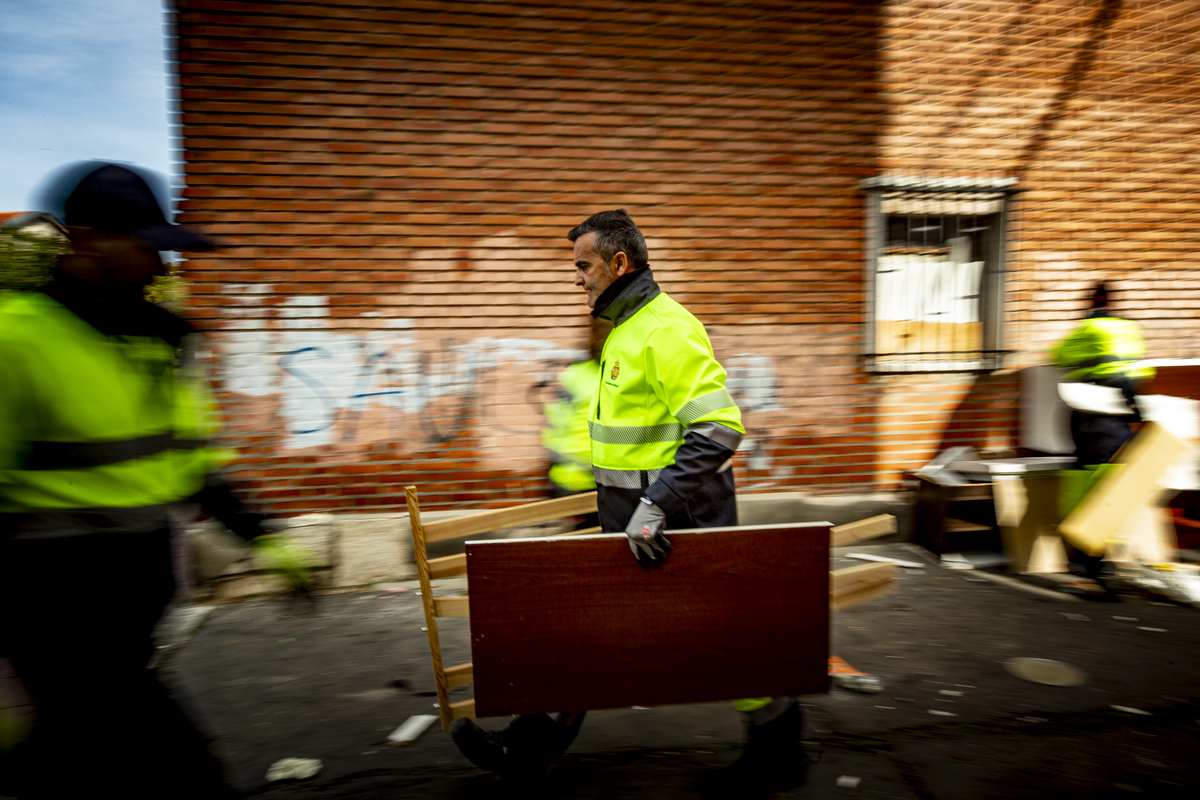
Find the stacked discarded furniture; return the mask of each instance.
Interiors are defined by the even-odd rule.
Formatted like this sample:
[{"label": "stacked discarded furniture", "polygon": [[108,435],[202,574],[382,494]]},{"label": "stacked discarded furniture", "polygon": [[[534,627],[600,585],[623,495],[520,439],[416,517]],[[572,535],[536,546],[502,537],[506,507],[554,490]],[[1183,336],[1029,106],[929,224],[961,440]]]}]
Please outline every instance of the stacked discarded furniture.
[{"label": "stacked discarded furniture", "polygon": [[[581,531],[577,535],[467,541],[464,554],[428,559],[426,545],[591,513],[596,509],[595,493],[531,503],[423,524],[416,486],[406,492],[440,714],[444,730],[456,718],[725,700],[749,696],[778,696],[817,693],[826,690],[830,612],[890,592],[896,565],[879,562],[829,573],[829,546],[894,532],[894,519],[887,515],[832,529],[828,523],[771,525],[670,532],[674,550],[662,569],[642,569],[634,563],[624,535]],[[472,662],[446,667],[442,658],[437,619],[461,616],[470,619]],[[438,596],[433,581],[465,574],[468,580],[467,596]],[[450,703],[450,689],[473,683],[474,699]]]}]

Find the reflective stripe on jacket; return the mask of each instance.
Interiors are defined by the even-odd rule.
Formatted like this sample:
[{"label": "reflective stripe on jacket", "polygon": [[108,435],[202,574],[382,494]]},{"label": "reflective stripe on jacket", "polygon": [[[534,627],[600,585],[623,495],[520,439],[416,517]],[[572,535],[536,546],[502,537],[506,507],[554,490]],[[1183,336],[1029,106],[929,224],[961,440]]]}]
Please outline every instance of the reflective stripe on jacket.
[{"label": "reflective stripe on jacket", "polygon": [[640,489],[657,480],[659,471],[675,463],[676,452],[689,433],[697,433],[735,452],[744,432],[740,411],[725,388],[726,372],[716,360],[703,325],[679,304],[660,291],[649,270],[643,270],[600,315],[615,322],[603,350],[599,385],[589,418],[593,469],[599,485],[625,489]]},{"label": "reflective stripe on jacket", "polygon": [[1072,333],[1054,348],[1052,355],[1055,365],[1070,370],[1063,380],[1076,381],[1097,380],[1124,375],[1136,380],[1152,377],[1155,371],[1148,367],[1133,367],[1134,363],[1145,357],[1146,349],[1140,326],[1136,321],[1106,316],[1095,316],[1084,320]]},{"label": "reflective stripe on jacket", "polygon": [[177,367],[175,347],[158,338],[105,336],[47,295],[32,293],[11,295],[0,301],[0,509],[4,533],[24,538],[74,535],[99,530],[147,531],[165,525],[167,505],[192,496],[202,488],[205,475],[229,459],[229,453],[210,449],[205,444],[218,427],[215,407],[197,369]]}]

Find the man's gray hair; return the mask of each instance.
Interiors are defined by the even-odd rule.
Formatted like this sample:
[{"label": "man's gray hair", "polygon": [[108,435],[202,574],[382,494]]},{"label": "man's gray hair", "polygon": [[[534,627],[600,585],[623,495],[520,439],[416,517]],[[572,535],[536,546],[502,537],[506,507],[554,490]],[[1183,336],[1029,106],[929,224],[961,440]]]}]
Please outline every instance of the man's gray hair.
[{"label": "man's gray hair", "polygon": [[568,233],[567,238],[573,243],[580,237],[591,232],[596,232],[594,247],[606,264],[619,252],[624,252],[629,260],[631,266],[635,271],[649,267],[648,252],[644,237],[627,212],[623,208],[610,211],[603,211],[592,215]]}]

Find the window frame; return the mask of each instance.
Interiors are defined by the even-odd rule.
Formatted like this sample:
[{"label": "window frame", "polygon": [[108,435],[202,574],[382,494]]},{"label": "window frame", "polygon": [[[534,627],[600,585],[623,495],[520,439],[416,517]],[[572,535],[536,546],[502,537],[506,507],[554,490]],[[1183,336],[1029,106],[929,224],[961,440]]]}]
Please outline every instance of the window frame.
[{"label": "window frame", "polygon": [[[864,371],[874,374],[946,373],[990,373],[1003,368],[1004,356],[1015,351],[1004,349],[1007,258],[1011,235],[1012,200],[1019,191],[1016,177],[985,180],[977,178],[944,178],[930,179],[889,176],[879,176],[861,181],[860,187],[866,196],[867,235],[865,245],[865,332],[861,357]],[[898,193],[921,199],[943,198],[947,195],[960,195],[958,202],[990,201],[997,202],[995,230],[989,234],[992,263],[986,258],[982,269],[978,313],[982,329],[980,350],[960,351],[948,350],[877,353],[878,316],[877,278],[883,252],[888,245],[887,216],[883,210],[884,195]],[[964,217],[967,213],[941,213],[942,217]],[[978,354],[976,358],[954,357],[962,353]]]}]

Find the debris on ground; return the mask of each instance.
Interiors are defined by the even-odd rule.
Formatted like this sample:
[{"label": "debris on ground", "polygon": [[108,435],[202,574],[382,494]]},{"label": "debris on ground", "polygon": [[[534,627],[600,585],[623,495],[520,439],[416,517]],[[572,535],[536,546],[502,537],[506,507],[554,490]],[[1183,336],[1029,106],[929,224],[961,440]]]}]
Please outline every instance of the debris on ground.
[{"label": "debris on ground", "polygon": [[895,516],[884,514],[834,527],[830,531],[832,547],[838,547],[857,542],[888,535],[897,532]]},{"label": "debris on ground", "polygon": [[415,715],[410,717],[386,738],[388,742],[395,745],[406,745],[413,742],[435,721],[440,718],[435,715]]},{"label": "debris on ground", "polygon": [[993,568],[1005,566],[1010,560],[1003,554],[986,552],[965,552],[963,553],[946,553],[941,556],[940,565],[947,568],[964,570]]},{"label": "debris on ground", "polygon": [[905,543],[900,545],[901,549],[905,550],[916,555],[924,560],[929,564],[933,566],[940,566],[940,558],[919,544]]},{"label": "debris on ground", "polygon": [[833,684],[837,687],[862,693],[877,693],[883,690],[883,681],[876,676],[859,671],[841,658],[836,656],[830,656],[828,660],[828,673]]},{"label": "debris on ground", "polygon": [[1146,711],[1138,708],[1118,705],[1110,705],[1110,708],[1115,711],[1128,714],[1137,715],[1152,716],[1151,712]]},{"label": "debris on ground", "polygon": [[861,781],[861,777],[853,776],[844,775],[839,776],[836,783],[839,788],[857,788]]},{"label": "debris on ground", "polygon": [[897,569],[895,564],[889,562],[863,564],[831,571],[829,577],[830,609],[835,610],[846,608],[894,592],[894,579]]},{"label": "debris on ground", "polygon": [[323,769],[323,764],[319,759],[293,758],[280,759],[270,766],[266,774],[266,780],[270,782],[285,780],[302,780],[316,776]]},{"label": "debris on ground", "polygon": [[1142,564],[1130,563],[1113,564],[1111,575],[1106,576],[1105,581],[1114,591],[1140,591],[1164,597],[1186,604],[1200,607],[1200,566],[1178,563]]},{"label": "debris on ground", "polygon": [[846,558],[873,562],[888,563],[892,563],[899,567],[920,569],[924,569],[925,565],[921,563],[882,556],[862,553],[850,553],[845,556]]}]

